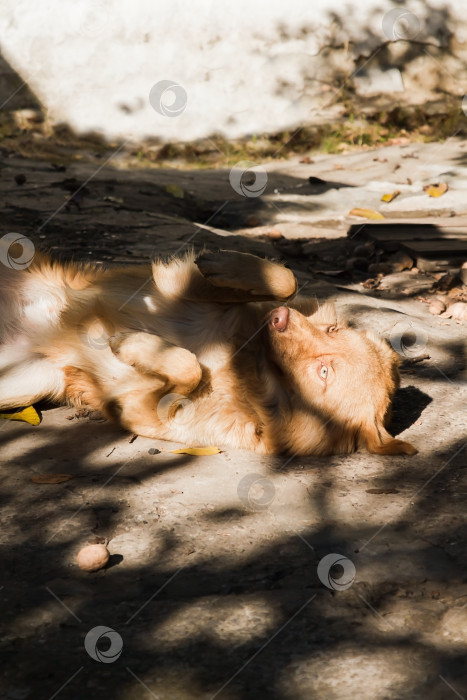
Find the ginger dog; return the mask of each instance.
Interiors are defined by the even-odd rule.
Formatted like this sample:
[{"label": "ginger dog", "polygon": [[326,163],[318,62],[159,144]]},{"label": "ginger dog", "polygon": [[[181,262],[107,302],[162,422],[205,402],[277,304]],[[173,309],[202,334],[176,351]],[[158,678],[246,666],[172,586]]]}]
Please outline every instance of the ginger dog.
[{"label": "ginger dog", "polygon": [[398,385],[398,356],[383,339],[357,331],[339,321],[332,306],[319,307],[314,299],[293,299],[298,287],[293,273],[282,265],[247,254],[223,251],[216,253],[189,254],[166,263],[107,270],[73,264],[61,264],[37,255],[28,270],[0,269],[0,294],[3,312],[0,324],[0,410],[23,406],[45,399],[97,408],[129,430],[139,435],[191,444],[216,444],[265,453],[286,453],[299,455],[349,453],[361,447],[378,454],[414,454],[417,450],[407,442],[391,437],[387,430],[392,397]]}]

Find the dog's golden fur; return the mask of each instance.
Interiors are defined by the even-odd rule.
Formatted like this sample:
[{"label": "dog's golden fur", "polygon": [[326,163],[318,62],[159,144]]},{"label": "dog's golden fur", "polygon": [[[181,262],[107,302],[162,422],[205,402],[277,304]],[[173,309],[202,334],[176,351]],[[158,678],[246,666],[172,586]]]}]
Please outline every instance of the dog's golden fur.
[{"label": "dog's golden fur", "polygon": [[[44,398],[96,407],[133,432],[145,436],[196,444],[217,444],[267,453],[318,454],[347,453],[362,447],[379,454],[413,454],[416,450],[407,442],[392,438],[386,430],[392,397],[398,385],[397,356],[383,339],[352,329],[339,321],[332,306],[318,307],[313,299],[293,299],[298,285],[291,271],[276,263],[246,254],[224,252],[193,254],[166,263],[107,270],[90,266],[64,265],[38,256],[26,271],[3,269],[0,278],[3,314],[0,324],[0,409],[29,404]],[[289,300],[286,307],[277,304]]]}]

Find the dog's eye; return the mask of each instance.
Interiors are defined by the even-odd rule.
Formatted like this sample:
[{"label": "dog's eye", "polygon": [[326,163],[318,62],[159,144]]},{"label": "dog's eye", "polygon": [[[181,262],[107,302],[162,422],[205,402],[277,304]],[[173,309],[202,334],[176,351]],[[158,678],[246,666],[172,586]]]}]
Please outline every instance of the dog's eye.
[{"label": "dog's eye", "polygon": [[324,365],[320,368],[319,373],[320,377],[324,380],[327,378],[328,372],[328,368]]},{"label": "dog's eye", "polygon": [[330,333],[335,332],[337,330],[337,326],[336,325],[332,325],[327,328],[327,332]]}]

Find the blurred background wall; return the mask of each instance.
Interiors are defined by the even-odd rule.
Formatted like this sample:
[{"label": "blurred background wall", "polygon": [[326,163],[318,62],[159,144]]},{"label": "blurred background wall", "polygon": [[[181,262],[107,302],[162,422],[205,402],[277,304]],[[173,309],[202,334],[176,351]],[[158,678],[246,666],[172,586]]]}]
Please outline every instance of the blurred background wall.
[{"label": "blurred background wall", "polygon": [[230,139],[261,132],[269,132],[338,117],[349,98],[358,98],[362,109],[386,108],[394,103],[433,106],[448,98],[461,102],[467,87],[467,1],[461,0],[398,3],[387,0],[288,0],[239,0],[232,2],[201,0],[51,0],[35,3],[30,0],[0,0],[0,104],[11,109],[33,106],[35,93],[53,122],[66,122],[79,133],[95,130],[110,139],[152,137],[165,141],[187,141],[221,133]]}]

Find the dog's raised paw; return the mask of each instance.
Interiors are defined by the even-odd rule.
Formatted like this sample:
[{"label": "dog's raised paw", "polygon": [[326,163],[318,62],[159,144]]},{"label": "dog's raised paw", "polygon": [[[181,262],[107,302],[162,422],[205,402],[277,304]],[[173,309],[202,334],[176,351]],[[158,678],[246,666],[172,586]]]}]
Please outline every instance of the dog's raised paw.
[{"label": "dog's raised paw", "polygon": [[195,262],[202,275],[215,286],[224,287],[249,291],[254,284],[250,275],[245,275],[245,267],[253,256],[244,254],[239,254],[225,251],[213,252],[208,251],[197,256]]},{"label": "dog's raised paw", "polygon": [[118,357],[120,353],[121,345],[131,334],[127,332],[119,332],[109,337],[109,344],[110,348],[115,356]]}]

